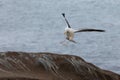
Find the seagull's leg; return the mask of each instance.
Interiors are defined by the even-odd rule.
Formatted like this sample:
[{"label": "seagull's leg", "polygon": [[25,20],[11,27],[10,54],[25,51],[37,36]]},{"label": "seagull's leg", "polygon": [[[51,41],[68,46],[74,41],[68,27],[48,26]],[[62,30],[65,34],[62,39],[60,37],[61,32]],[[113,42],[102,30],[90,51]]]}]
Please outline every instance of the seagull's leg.
[{"label": "seagull's leg", "polygon": [[73,40],[68,40],[74,43],[78,43],[77,42]]},{"label": "seagull's leg", "polygon": [[70,41],[74,43],[78,43],[77,42],[71,39],[70,39],[68,37],[66,38],[69,42]]}]

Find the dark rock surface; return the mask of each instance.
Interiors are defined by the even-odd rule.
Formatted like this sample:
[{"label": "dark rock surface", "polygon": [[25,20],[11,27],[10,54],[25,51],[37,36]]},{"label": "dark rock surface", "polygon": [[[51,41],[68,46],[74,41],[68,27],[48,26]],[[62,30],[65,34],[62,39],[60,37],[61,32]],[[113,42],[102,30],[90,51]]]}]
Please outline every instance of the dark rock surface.
[{"label": "dark rock surface", "polygon": [[69,55],[64,55],[45,52],[35,53],[17,52],[1,52],[0,55],[0,80],[120,80],[120,75],[113,72],[101,69],[92,64],[87,62],[81,58],[77,56]]}]

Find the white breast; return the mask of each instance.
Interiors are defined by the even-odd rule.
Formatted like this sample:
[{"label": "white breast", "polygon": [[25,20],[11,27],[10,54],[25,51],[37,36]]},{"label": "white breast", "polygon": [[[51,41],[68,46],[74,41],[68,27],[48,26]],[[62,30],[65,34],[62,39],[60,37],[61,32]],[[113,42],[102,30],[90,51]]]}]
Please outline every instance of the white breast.
[{"label": "white breast", "polygon": [[74,32],[75,30],[71,28],[65,28],[65,31]]},{"label": "white breast", "polygon": [[69,40],[73,40],[74,34],[74,29],[70,28],[65,28],[65,33],[66,35]]}]

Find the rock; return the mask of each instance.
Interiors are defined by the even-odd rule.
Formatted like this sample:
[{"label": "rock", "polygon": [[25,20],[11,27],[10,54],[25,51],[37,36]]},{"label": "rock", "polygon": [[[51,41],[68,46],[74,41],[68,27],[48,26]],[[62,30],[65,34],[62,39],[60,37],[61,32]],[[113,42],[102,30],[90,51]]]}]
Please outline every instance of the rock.
[{"label": "rock", "polygon": [[77,56],[69,55],[56,54],[50,53],[41,53],[43,52],[38,53],[34,53],[18,52],[0,52],[0,80],[120,80],[120,75],[113,72],[101,69],[92,64],[87,62],[81,58]]}]

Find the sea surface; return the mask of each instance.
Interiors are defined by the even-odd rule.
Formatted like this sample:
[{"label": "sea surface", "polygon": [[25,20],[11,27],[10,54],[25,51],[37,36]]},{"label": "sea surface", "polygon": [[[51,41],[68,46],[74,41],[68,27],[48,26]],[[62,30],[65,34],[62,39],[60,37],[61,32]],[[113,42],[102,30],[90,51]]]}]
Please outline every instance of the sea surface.
[{"label": "sea surface", "polygon": [[[110,70],[120,74],[120,0],[0,0],[0,52],[9,51],[15,51],[36,52],[52,52],[62,54],[68,54],[77,55],[83,58],[87,61],[92,63],[98,66],[103,69]],[[64,32],[64,28],[67,26],[62,16],[61,17],[61,13],[66,13],[66,16],[68,20],[72,27],[72,28],[77,29],[88,28],[103,29],[107,31],[102,33],[98,32],[90,32],[76,33],[74,40],[77,42],[76,44],[68,41],[65,38]]]}]

